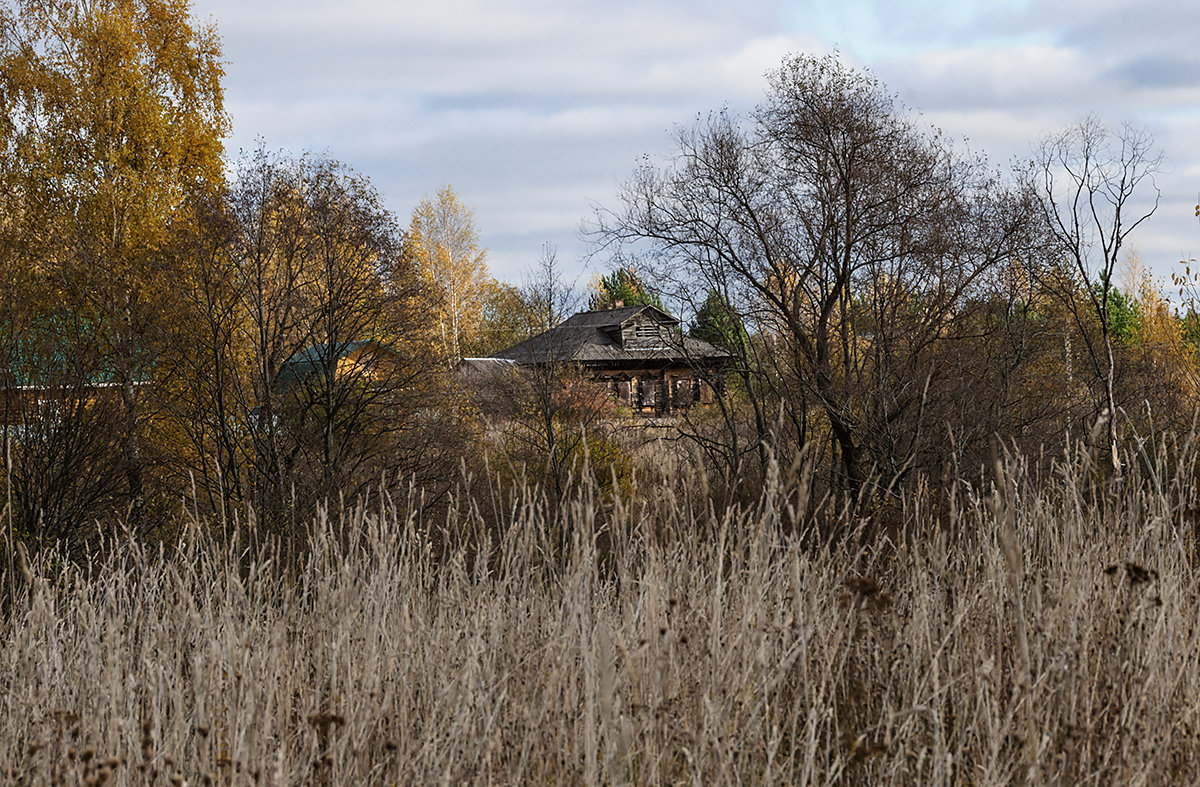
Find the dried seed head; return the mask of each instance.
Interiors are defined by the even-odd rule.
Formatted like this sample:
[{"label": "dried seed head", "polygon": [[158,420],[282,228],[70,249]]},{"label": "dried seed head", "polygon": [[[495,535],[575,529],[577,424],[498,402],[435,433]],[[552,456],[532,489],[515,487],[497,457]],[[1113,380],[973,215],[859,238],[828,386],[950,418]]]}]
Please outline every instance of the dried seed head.
[{"label": "dried seed head", "polygon": [[[883,590],[877,581],[869,577],[850,577],[843,581],[844,587],[851,593],[854,599],[864,602],[876,611],[880,611],[889,606],[892,600],[889,594]],[[851,600],[843,597],[843,602]]]},{"label": "dried seed head", "polygon": [[331,713],[317,713],[309,716],[307,720],[310,725],[319,731],[322,736],[327,735],[330,727],[343,725],[346,719],[341,714]]},{"label": "dried seed head", "polygon": [[1125,568],[1131,584],[1136,585],[1157,579],[1157,572],[1152,569],[1148,569],[1132,562],[1125,562]]},{"label": "dried seed head", "polygon": [[78,724],[80,718],[78,714],[68,711],[62,710],[58,710],[49,714],[50,718],[56,722],[60,726],[72,727]]},{"label": "dried seed head", "polygon": [[1149,569],[1130,561],[1127,561],[1122,564],[1113,564],[1108,566],[1103,569],[1104,573],[1110,576],[1114,576],[1120,569],[1124,568],[1127,577],[1133,586],[1158,580],[1158,572],[1153,569]]},{"label": "dried seed head", "polygon": [[844,585],[847,589],[856,594],[865,597],[871,597],[878,593],[880,589],[878,584],[874,579],[867,577],[850,577],[844,581]]}]

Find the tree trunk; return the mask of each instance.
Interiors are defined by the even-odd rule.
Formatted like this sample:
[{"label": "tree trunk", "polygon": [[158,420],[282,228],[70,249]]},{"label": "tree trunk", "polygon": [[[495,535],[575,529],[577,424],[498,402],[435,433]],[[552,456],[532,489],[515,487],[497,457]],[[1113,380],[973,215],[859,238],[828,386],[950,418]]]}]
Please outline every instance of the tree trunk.
[{"label": "tree trunk", "polygon": [[1107,355],[1107,373],[1105,377],[1105,388],[1107,415],[1107,434],[1110,452],[1111,467],[1114,481],[1120,481],[1123,475],[1123,469],[1119,454],[1116,429],[1116,414],[1114,384],[1115,368],[1114,356],[1111,337],[1105,329],[1105,343]]}]

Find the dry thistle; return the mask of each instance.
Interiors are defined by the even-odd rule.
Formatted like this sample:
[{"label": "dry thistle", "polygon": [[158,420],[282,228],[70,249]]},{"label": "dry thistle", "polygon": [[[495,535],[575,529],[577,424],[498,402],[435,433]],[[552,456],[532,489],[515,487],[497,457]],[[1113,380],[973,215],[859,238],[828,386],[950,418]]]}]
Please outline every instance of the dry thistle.
[{"label": "dry thistle", "polygon": [[1126,560],[1123,564],[1113,564],[1108,566],[1104,569],[1104,573],[1110,576],[1114,576],[1119,571],[1124,568],[1127,577],[1131,585],[1135,586],[1153,581],[1157,581],[1158,577],[1158,572],[1153,569],[1149,569],[1135,563]]},{"label": "dry thistle", "polygon": [[317,713],[309,716],[307,720],[309,724],[317,730],[323,739],[327,736],[330,728],[345,724],[345,718],[341,714],[323,713]]},{"label": "dry thistle", "polygon": [[843,595],[843,603],[847,603],[852,600],[869,607],[876,612],[886,609],[892,602],[891,596],[881,588],[877,581],[869,577],[855,576],[843,580],[843,586],[849,591],[849,595]]},{"label": "dry thistle", "polygon": [[68,728],[76,726],[80,720],[80,716],[76,713],[63,710],[57,710],[50,713],[49,716],[60,728]]}]

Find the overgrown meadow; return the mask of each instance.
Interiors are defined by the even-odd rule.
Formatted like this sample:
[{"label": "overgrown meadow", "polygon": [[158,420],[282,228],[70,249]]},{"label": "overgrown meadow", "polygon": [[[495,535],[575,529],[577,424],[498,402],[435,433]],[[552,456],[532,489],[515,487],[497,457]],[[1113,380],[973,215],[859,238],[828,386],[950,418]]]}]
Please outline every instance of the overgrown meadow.
[{"label": "overgrown meadow", "polygon": [[1114,485],[1086,450],[1069,453],[1040,475],[1021,456],[1000,456],[990,481],[907,494],[886,517],[878,509],[815,498],[805,466],[774,467],[756,502],[716,509],[700,474],[671,492],[605,498],[594,483],[577,483],[558,513],[536,492],[460,499],[439,522],[422,521],[403,500],[318,516],[301,551],[246,539],[254,521],[194,521],[177,539],[154,546],[115,535],[84,562],[21,554],[3,583],[7,602],[0,651],[0,779],[9,784],[832,784],[1195,783],[1200,777],[1200,649],[1195,516],[1196,443],[1143,445],[1125,482]]},{"label": "overgrown meadow", "polygon": [[715,111],[675,128],[664,154],[648,153],[583,226],[590,261],[609,266],[582,298],[548,243],[523,287],[493,278],[472,208],[448,184],[420,200],[405,226],[367,176],[328,156],[258,150],[228,159],[220,33],[184,0],[9,0],[0,3],[0,649],[0,785],[764,784],[1200,784],[1196,401],[1200,386],[1200,275],[1184,262],[1167,295],[1135,252],[1133,233],[1158,211],[1162,155],[1147,128],[1086,118],[1047,137],[1008,173],[933,127],[870,73],[831,55],[785,55],[753,109]]}]

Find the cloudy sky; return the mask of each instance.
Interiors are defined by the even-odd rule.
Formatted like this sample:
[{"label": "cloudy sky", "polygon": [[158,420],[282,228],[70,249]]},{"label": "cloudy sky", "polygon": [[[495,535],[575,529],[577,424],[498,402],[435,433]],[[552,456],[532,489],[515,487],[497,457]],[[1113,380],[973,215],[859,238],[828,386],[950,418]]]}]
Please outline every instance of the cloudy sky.
[{"label": "cloudy sky", "polygon": [[595,204],[614,207],[616,188],[643,155],[668,153],[672,127],[723,106],[745,111],[760,100],[765,74],[789,52],[825,53],[837,49],[849,64],[870,69],[906,104],[1000,168],[1028,154],[1040,137],[1092,112],[1113,125],[1131,120],[1149,128],[1165,154],[1159,213],[1131,241],[1147,264],[1162,278],[1184,257],[1200,256],[1200,225],[1192,214],[1200,191],[1200,7],[1187,0],[746,0],[425,0],[193,0],[195,16],[215,22],[224,40],[226,105],[233,121],[230,155],[263,141],[268,148],[327,154],[368,175],[404,224],[420,199],[449,182],[474,211],[494,274],[518,284],[548,242],[557,248],[560,261],[585,277],[605,267],[601,258],[584,265],[587,248],[578,231]]}]

